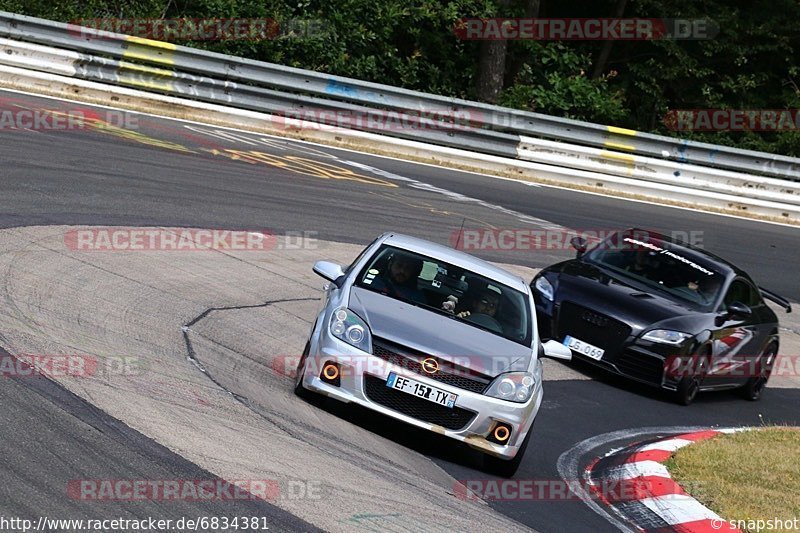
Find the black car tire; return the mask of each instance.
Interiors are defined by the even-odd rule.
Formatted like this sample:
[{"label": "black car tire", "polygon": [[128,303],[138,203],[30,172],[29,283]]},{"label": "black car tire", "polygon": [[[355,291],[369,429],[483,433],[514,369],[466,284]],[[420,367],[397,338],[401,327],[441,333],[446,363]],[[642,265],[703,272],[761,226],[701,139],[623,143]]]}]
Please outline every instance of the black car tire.
[{"label": "black car tire", "polygon": [[749,401],[755,401],[759,400],[764,389],[768,381],[777,352],[777,345],[773,342],[767,347],[759,358],[759,366],[761,369],[761,375],[749,378],[740,390],[742,396]]},{"label": "black car tire", "polygon": [[710,354],[708,348],[701,348],[696,355],[699,359],[700,363],[695,373],[689,376],[684,376],[678,383],[674,396],[675,401],[681,405],[686,406],[690,405],[695,399],[700,390],[704,375],[709,365],[709,360]]},{"label": "black car tire", "polygon": [[516,473],[521,463],[529,441],[533,432],[533,427],[532,425],[515,457],[511,460],[507,460],[486,454],[484,456],[484,470],[491,474],[501,477],[510,478]]},{"label": "black car tire", "polygon": [[302,383],[305,371],[305,365],[306,359],[310,352],[310,339],[306,344],[304,350],[297,368],[297,375],[295,379],[294,394],[303,399],[308,399],[311,397],[312,393],[303,387]]},{"label": "black car tire", "polygon": [[686,377],[681,380],[678,385],[675,394],[675,401],[681,405],[688,406],[693,402],[699,392],[700,382],[697,377],[693,376],[689,377]]}]

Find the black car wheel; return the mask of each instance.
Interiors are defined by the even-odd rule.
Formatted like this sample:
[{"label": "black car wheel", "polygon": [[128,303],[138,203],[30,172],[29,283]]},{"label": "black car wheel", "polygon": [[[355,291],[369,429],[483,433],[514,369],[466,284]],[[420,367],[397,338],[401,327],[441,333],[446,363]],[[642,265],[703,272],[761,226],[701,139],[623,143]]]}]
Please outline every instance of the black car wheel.
[{"label": "black car wheel", "polygon": [[771,343],[764,351],[760,357],[758,363],[758,368],[761,373],[757,376],[751,377],[740,390],[743,397],[750,401],[756,401],[760,399],[762,392],[768,381],[777,352],[777,344]]},{"label": "black car wheel", "polygon": [[692,374],[683,377],[679,382],[676,390],[674,394],[675,401],[681,405],[687,406],[691,404],[695,399],[700,390],[702,382],[709,365],[709,358],[710,356],[709,349],[704,347],[699,350],[694,356],[697,362]]},{"label": "black car wheel", "polygon": [[306,344],[297,369],[295,381],[294,392],[297,396],[308,400],[312,393],[303,387],[302,383],[305,371],[305,363],[310,351],[310,339]]},{"label": "black car wheel", "polygon": [[510,460],[505,460],[501,458],[489,455],[484,455],[484,470],[491,474],[501,477],[510,478],[516,473],[520,465],[526,450],[529,441],[533,432],[533,425],[529,430],[522,444],[515,457]]}]

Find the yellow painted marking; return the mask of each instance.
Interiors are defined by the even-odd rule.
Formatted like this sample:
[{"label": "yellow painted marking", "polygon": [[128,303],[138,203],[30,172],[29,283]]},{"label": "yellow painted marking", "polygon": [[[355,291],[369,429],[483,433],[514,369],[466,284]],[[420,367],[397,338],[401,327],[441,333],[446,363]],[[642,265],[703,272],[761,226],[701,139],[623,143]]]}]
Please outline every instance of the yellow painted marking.
[{"label": "yellow painted marking", "polygon": [[131,140],[143,144],[188,153],[196,153],[195,150],[190,149],[180,144],[154,138],[146,135],[139,132],[118,127],[100,119],[92,117],[78,117],[74,113],[70,114],[55,110],[46,110],[54,115],[63,116],[70,116],[77,121],[79,121],[89,129],[90,129],[128,140]]},{"label": "yellow painted marking", "polygon": [[134,141],[143,144],[188,153],[196,153],[195,151],[177,143],[153,138],[138,132],[114,126],[105,122],[94,119],[86,119],[87,123],[93,123],[97,130],[121,138]]},{"label": "yellow painted marking", "polygon": [[601,157],[605,158],[618,160],[633,165],[635,162],[635,156],[630,154],[623,154],[618,152],[614,152],[605,150],[601,150],[600,155]]},{"label": "yellow painted marking", "polygon": [[171,43],[143,38],[136,36],[127,35],[126,40],[132,43],[150,47],[161,48],[166,50],[170,50],[174,51],[178,47],[173,43]]},{"label": "yellow painted marking", "polygon": [[[118,74],[120,82],[138,87],[142,87],[150,89],[166,91],[173,91],[174,87],[172,79],[175,75],[172,71],[168,70],[144,66],[124,61],[120,61],[120,67]],[[140,74],[145,74],[148,76],[144,77]]]},{"label": "yellow painted marking", "polygon": [[622,128],[611,126],[607,126],[608,131],[611,133],[631,136],[635,136],[639,133],[635,130]]},{"label": "yellow painted marking", "polygon": [[222,151],[214,149],[202,149],[214,155],[221,155],[233,160],[240,160],[252,164],[260,163],[279,168],[295,173],[327,179],[349,180],[369,184],[394,188],[398,185],[385,180],[355,173],[350,169],[296,156],[280,156],[257,151],[245,151],[226,149]]},{"label": "yellow painted marking", "polygon": [[174,71],[170,70],[153,67],[150,67],[122,60],[120,63],[120,67],[126,70],[130,70],[157,76],[174,77],[175,75]]},{"label": "yellow painted marking", "polygon": [[174,65],[174,53],[176,49],[175,44],[151,40],[133,36],[125,36],[129,44],[123,55],[124,59],[136,59],[170,66]]},{"label": "yellow painted marking", "polygon": [[387,194],[370,192],[370,194],[374,194],[406,206],[427,211],[432,214],[447,216],[454,216],[460,219],[465,219],[493,230],[500,229],[487,221],[468,215],[458,212],[443,210],[433,207],[428,204],[418,204],[407,201],[398,195],[394,194]]},{"label": "yellow painted marking", "polygon": [[237,154],[233,154],[223,151],[216,149],[201,148],[201,150],[209,153],[216,156],[223,156],[228,158],[232,160],[238,160],[252,164],[258,164],[259,161],[248,156],[244,156]]},{"label": "yellow painted marking", "polygon": [[603,143],[605,147],[610,148],[629,151],[635,151],[635,146],[607,141]]}]

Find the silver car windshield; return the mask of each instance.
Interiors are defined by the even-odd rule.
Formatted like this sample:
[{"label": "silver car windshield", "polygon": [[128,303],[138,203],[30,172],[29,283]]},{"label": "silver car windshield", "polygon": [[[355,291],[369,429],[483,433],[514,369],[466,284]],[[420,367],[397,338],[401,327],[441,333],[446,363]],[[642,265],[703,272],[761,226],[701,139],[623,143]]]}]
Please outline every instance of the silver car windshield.
[{"label": "silver car windshield", "polygon": [[368,290],[381,293],[389,297],[407,302],[432,312],[449,316],[465,323],[527,346],[531,345],[531,313],[527,296],[522,292],[470,271],[427,256],[389,246],[383,246],[375,254],[358,275],[354,285]]}]

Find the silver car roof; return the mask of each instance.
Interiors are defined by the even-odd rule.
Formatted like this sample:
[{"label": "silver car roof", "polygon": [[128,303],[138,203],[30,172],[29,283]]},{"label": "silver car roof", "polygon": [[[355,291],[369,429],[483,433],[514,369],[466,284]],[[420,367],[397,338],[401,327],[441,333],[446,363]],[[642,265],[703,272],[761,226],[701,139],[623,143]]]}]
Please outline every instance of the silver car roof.
[{"label": "silver car roof", "polygon": [[528,288],[526,281],[515,275],[486,261],[473,256],[464,252],[435,243],[414,237],[393,232],[384,234],[382,243],[431,257],[465,269],[503,284],[527,294]]}]

